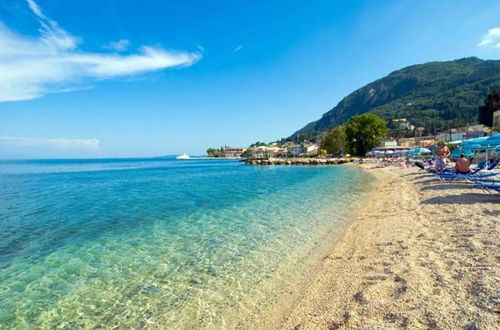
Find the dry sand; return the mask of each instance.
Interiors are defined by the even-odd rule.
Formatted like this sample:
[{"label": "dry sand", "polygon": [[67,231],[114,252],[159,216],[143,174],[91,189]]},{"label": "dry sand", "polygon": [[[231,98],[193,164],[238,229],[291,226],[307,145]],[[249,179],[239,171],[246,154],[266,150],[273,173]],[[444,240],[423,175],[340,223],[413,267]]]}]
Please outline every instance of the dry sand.
[{"label": "dry sand", "polygon": [[499,221],[500,217],[500,196],[485,193],[464,183],[441,183],[431,175],[417,169],[374,169],[372,164],[364,166],[378,178],[377,189],[330,256],[326,257],[309,286],[283,319],[279,328],[286,329],[335,329],[339,328],[374,329],[408,328],[453,329],[500,329],[500,310],[499,277],[500,251]]}]

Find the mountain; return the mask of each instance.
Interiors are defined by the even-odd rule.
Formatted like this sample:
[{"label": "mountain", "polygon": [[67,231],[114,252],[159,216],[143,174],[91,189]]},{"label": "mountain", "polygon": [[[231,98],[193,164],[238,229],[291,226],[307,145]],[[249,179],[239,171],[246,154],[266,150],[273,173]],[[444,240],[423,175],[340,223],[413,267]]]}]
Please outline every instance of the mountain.
[{"label": "mountain", "polygon": [[310,123],[293,134],[289,139],[295,139],[298,134],[305,139],[317,136],[321,133],[347,121],[350,117],[368,112],[379,115],[390,123],[392,119],[401,118],[406,118],[416,126],[422,126],[426,128],[426,134],[449,128],[456,119],[471,123],[477,123],[478,109],[488,92],[493,89],[500,89],[500,60],[484,60],[474,57],[470,57],[452,61],[440,62],[432,62],[411,66],[392,72],[387,76],[370,83],[346,96],[333,108],[327,112],[318,120]]}]

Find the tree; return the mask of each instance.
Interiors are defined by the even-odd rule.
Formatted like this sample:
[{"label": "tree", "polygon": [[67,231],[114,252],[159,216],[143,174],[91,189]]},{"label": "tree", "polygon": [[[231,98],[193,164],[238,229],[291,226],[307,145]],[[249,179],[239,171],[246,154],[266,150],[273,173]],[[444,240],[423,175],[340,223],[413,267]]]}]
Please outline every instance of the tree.
[{"label": "tree", "polygon": [[380,138],[387,134],[387,128],[386,123],[383,119],[376,115],[368,113],[365,114],[351,117],[348,121],[345,128],[348,146],[352,154],[359,156],[363,156],[371,149],[377,146],[380,142]]},{"label": "tree", "polygon": [[334,128],[326,135],[321,139],[321,149],[325,150],[329,154],[337,155],[340,154],[345,153],[346,149],[346,134],[344,125],[339,125]]},{"label": "tree", "polygon": [[500,90],[492,90],[486,97],[484,101],[484,105],[479,108],[479,121],[480,123],[490,127],[493,126],[493,113],[498,110],[500,110]]},{"label": "tree", "polygon": [[464,127],[468,124],[467,123],[465,120],[461,119],[456,119],[454,122],[454,126],[455,128]]},{"label": "tree", "polygon": [[208,148],[207,151],[207,156],[209,157],[213,157],[217,158],[220,157],[224,157],[224,151],[222,147],[220,148],[222,149]]},{"label": "tree", "polygon": [[491,127],[491,131],[494,132],[500,132],[500,124],[496,124],[495,126]]},{"label": "tree", "polygon": [[267,146],[267,144],[263,142],[257,141],[257,142],[250,144],[249,148],[263,146]]}]

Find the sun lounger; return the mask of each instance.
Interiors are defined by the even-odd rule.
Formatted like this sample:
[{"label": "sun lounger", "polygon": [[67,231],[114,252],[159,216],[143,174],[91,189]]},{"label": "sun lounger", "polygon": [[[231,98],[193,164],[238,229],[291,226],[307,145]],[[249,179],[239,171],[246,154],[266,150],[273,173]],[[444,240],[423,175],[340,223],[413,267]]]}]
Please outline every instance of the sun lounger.
[{"label": "sun lounger", "polygon": [[478,183],[474,184],[475,187],[480,188],[491,193],[493,191],[499,192],[500,194],[500,184],[487,184]]},{"label": "sun lounger", "polygon": [[485,177],[497,175],[497,173],[486,173],[484,174],[479,172],[485,169],[489,165],[489,161],[481,161],[474,170],[467,174],[450,173],[448,172],[442,173],[438,173],[436,174],[441,181],[446,181],[450,180],[453,181],[459,179],[465,179],[477,177]]},{"label": "sun lounger", "polygon": [[487,170],[490,171],[494,169],[500,164],[500,160],[495,160],[497,161],[494,161],[488,165]]}]

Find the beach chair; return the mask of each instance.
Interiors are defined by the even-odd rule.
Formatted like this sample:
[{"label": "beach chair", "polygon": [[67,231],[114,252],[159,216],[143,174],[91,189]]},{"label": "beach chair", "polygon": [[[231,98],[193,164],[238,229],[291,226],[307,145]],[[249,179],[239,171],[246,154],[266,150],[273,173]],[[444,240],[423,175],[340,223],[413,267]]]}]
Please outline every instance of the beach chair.
[{"label": "beach chair", "polygon": [[483,191],[487,191],[489,193],[495,192],[500,193],[500,184],[489,184],[477,183],[473,186],[482,189]]},{"label": "beach chair", "polygon": [[487,168],[488,171],[490,171],[496,168],[500,163],[500,159],[495,161],[494,161],[490,163],[489,164]]},{"label": "beach chair", "polygon": [[454,181],[458,179],[467,179],[473,177],[487,177],[497,175],[497,173],[477,174],[481,171],[488,167],[489,163],[487,160],[483,160],[485,161],[480,162],[474,170],[467,174],[461,174],[445,172],[446,173],[438,173],[436,174],[439,179],[444,182],[447,181]]},{"label": "beach chair", "polygon": [[[413,164],[418,167],[430,173],[436,173],[436,169],[434,165],[430,161],[428,162],[417,161]],[[445,167],[442,172],[443,174],[445,173],[454,174],[455,172],[454,168],[450,167]]]}]

